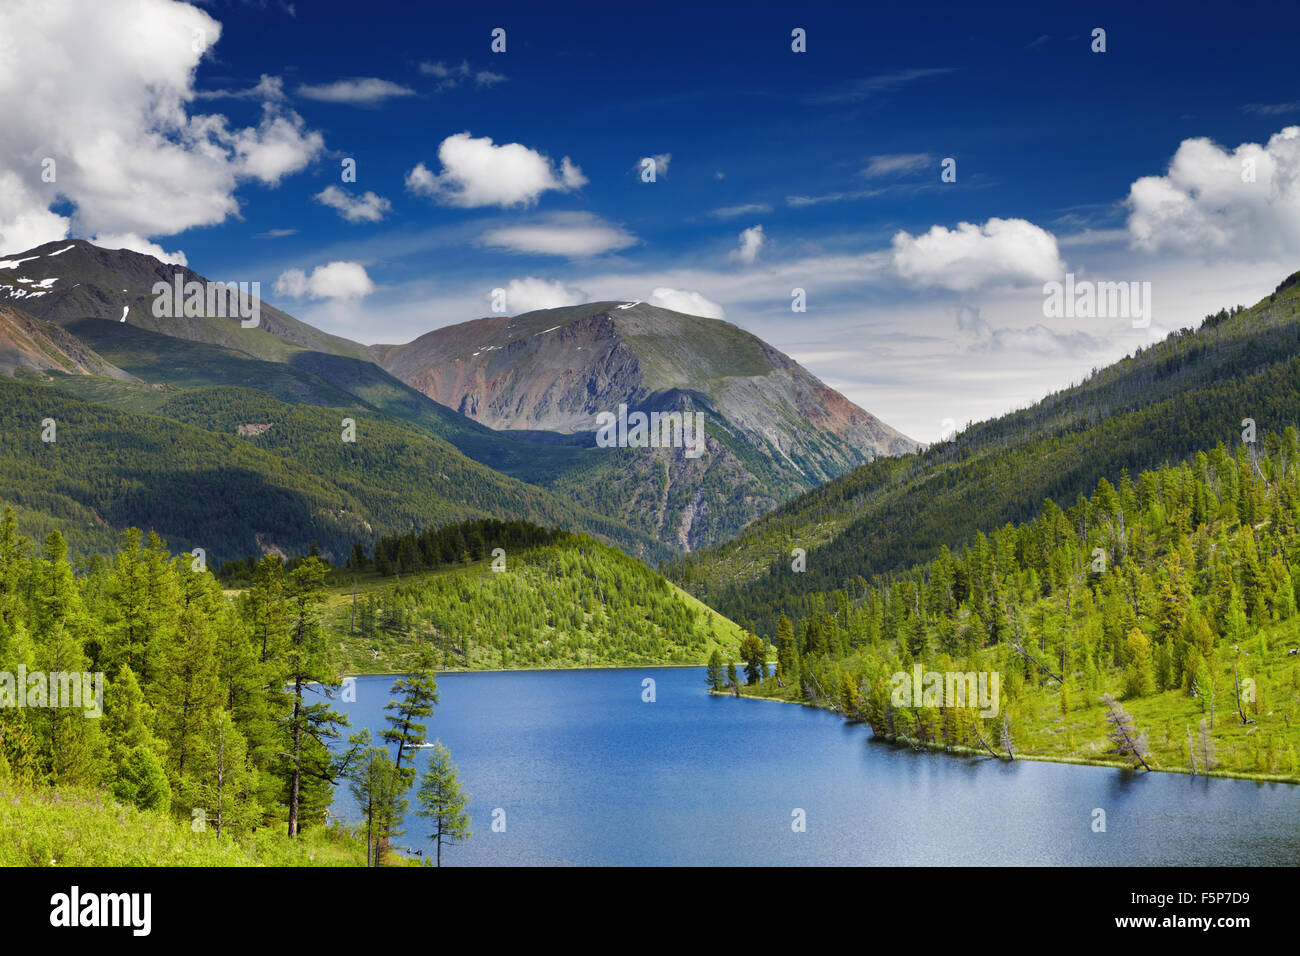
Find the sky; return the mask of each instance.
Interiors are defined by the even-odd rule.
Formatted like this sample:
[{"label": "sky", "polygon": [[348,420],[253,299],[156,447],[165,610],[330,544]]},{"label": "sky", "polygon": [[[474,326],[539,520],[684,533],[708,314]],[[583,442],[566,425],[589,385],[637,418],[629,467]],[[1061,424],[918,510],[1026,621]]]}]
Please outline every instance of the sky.
[{"label": "sky", "polygon": [[[876,4],[870,6],[507,5],[259,0],[0,0],[0,256],[68,236],[151,253],[220,281],[260,282],[264,299],[309,323],[364,343],[408,341],[434,328],[492,314],[498,288],[510,314],[585,301],[640,300],[732,322],[770,342],[871,413],[921,442],[1031,402],[1224,306],[1254,303],[1300,266],[1300,74],[1293,45],[1300,14],[1294,4]],[[1137,282],[1130,310],[1051,310],[1047,289],[1069,283]]]}]

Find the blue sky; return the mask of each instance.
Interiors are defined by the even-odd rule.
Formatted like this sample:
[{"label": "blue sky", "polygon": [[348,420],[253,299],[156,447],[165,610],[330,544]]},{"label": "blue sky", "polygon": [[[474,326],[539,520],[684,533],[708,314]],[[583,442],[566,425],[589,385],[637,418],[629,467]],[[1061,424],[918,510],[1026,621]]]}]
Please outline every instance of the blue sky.
[{"label": "blue sky", "polygon": [[[457,9],[448,4],[127,0],[104,22],[103,3],[17,3],[9,72],[0,65],[0,94],[27,99],[0,150],[0,247],[8,253],[66,234],[174,254],[210,278],[261,282],[266,299],[312,323],[364,342],[408,340],[432,328],[489,314],[492,289],[510,290],[510,312],[573,300],[643,299],[723,317],[772,342],[871,412],[919,440],[1031,401],[1222,305],[1255,301],[1300,265],[1300,136],[1285,131],[1300,123],[1294,7],[1198,5],[891,5],[878,9],[547,5],[545,14]],[[1047,319],[1042,284],[1069,272],[1086,279],[1151,282],[1150,328],[1117,318]],[[37,156],[65,159],[57,191],[40,180]],[[639,163],[658,156],[656,182],[643,182]],[[790,311],[793,288],[806,290],[807,312]],[[793,28],[806,30],[808,52],[791,51]],[[490,50],[495,27],[506,29],[506,52]],[[942,161],[956,160],[956,182],[941,182]],[[343,159],[356,160],[356,182],[340,179]],[[1092,52],[1096,27],[1105,29],[1106,52]],[[1249,184],[1238,171],[1249,160],[1259,168]],[[32,72],[52,85],[33,94]]]}]

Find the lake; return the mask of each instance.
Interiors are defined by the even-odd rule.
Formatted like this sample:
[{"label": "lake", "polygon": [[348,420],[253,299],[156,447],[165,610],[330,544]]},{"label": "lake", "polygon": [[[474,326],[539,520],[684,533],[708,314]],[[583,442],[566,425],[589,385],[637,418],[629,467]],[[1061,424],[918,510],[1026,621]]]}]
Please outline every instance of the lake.
[{"label": "lake", "polygon": [[[429,724],[429,736],[446,744],[470,798],[473,838],[443,850],[443,865],[1294,865],[1300,861],[1300,786],[1157,773],[1138,774],[1107,768],[920,753],[873,740],[869,729],[823,711],[780,703],[708,695],[702,668],[634,668],[626,669],[446,674],[439,677],[441,702]],[[393,677],[357,677],[355,703],[334,702],[358,728],[380,731]],[[421,819],[414,816],[414,790],[402,845],[429,850]],[[353,821],[360,817],[345,784],[337,789],[333,812]],[[1095,808],[1106,811],[1106,833],[1091,828]],[[642,680],[655,680],[655,702],[643,702]],[[496,808],[505,810],[505,832],[491,831]],[[803,810],[806,830],[792,830],[795,810]]]}]

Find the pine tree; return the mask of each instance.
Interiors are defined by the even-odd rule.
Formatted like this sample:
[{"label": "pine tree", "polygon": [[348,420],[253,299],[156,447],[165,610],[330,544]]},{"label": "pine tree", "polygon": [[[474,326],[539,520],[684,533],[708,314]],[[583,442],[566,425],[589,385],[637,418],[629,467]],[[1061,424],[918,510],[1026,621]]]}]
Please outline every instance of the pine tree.
[{"label": "pine tree", "polygon": [[262,813],[256,800],[257,774],[248,764],[246,743],[228,712],[218,709],[210,714],[196,739],[191,756],[192,769],[186,784],[186,802],[189,807],[203,811],[205,821],[214,825],[218,839],[228,832],[241,833],[253,828]]},{"label": "pine tree", "polygon": [[155,701],[157,731],[167,750],[167,763],[176,794],[184,794],[187,764],[201,729],[221,702],[214,624],[222,599],[220,589],[210,574],[190,571],[188,562],[181,558],[171,569],[170,579],[164,583],[164,574],[157,575],[158,585],[178,595],[179,605],[174,625],[161,628],[153,650],[155,675],[151,688],[151,696]]},{"label": "pine tree", "polygon": [[288,832],[290,837],[298,837],[304,802],[322,811],[329,800],[329,789],[355,756],[355,750],[339,756],[332,753],[327,742],[339,738],[339,728],[348,726],[348,718],[335,712],[325,703],[306,703],[306,694],[318,686],[336,685],[325,664],[321,612],[325,567],[317,558],[308,558],[290,573],[288,582],[289,634],[284,654],[282,683],[289,686],[289,702],[281,718],[285,750],[281,771],[286,787],[285,799],[288,806]]},{"label": "pine tree", "polygon": [[720,691],[723,687],[723,660],[719,649],[715,647],[710,656],[706,671],[706,682],[712,691]]},{"label": "pine tree", "polygon": [[[435,673],[429,656],[425,654],[417,671],[410,676],[398,679],[390,690],[397,697],[385,705],[385,719],[390,726],[379,735],[385,742],[396,747],[394,765],[399,793],[403,795],[408,792],[415,780],[416,774],[413,763],[418,750],[426,741],[427,726],[423,721],[432,716],[439,697]],[[401,819],[399,815],[385,815],[381,821],[381,846],[386,848],[399,831],[395,830]]]},{"label": "pine tree", "polygon": [[442,843],[455,844],[471,837],[469,815],[464,811],[469,797],[462,792],[455,767],[451,762],[449,753],[440,741],[436,741],[418,792],[418,815],[430,821],[433,828],[428,837],[436,842],[436,865],[440,867]]},{"label": "pine tree", "polygon": [[168,811],[171,800],[171,792],[167,777],[157,756],[148,747],[136,746],[128,751],[112,784],[112,794],[119,802],[147,810]]},{"label": "pine tree", "polygon": [[[387,822],[405,810],[406,800],[400,795],[405,791],[387,747],[368,747],[361,754],[350,775],[350,790],[361,811],[366,823],[367,866],[379,866]],[[368,739],[368,735],[363,735],[362,740]]]},{"label": "pine tree", "polygon": [[747,684],[753,685],[765,678],[767,645],[762,639],[752,634],[748,634],[742,640],[738,651],[745,662],[746,680]]},{"label": "pine tree", "polygon": [[778,620],[776,632],[777,664],[777,675],[780,680],[787,681],[795,679],[797,652],[792,622],[782,613]]}]

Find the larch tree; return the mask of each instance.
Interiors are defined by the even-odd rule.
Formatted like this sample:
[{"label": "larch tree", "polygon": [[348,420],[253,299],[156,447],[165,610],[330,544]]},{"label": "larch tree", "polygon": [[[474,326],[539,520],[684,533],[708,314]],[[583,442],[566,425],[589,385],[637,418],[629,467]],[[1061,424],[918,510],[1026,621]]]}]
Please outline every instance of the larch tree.
[{"label": "larch tree", "polygon": [[448,751],[438,740],[432,751],[418,791],[418,815],[430,821],[432,829],[428,836],[436,842],[436,865],[441,866],[442,843],[455,844],[471,837],[469,815],[464,811],[469,798],[462,790]]}]

